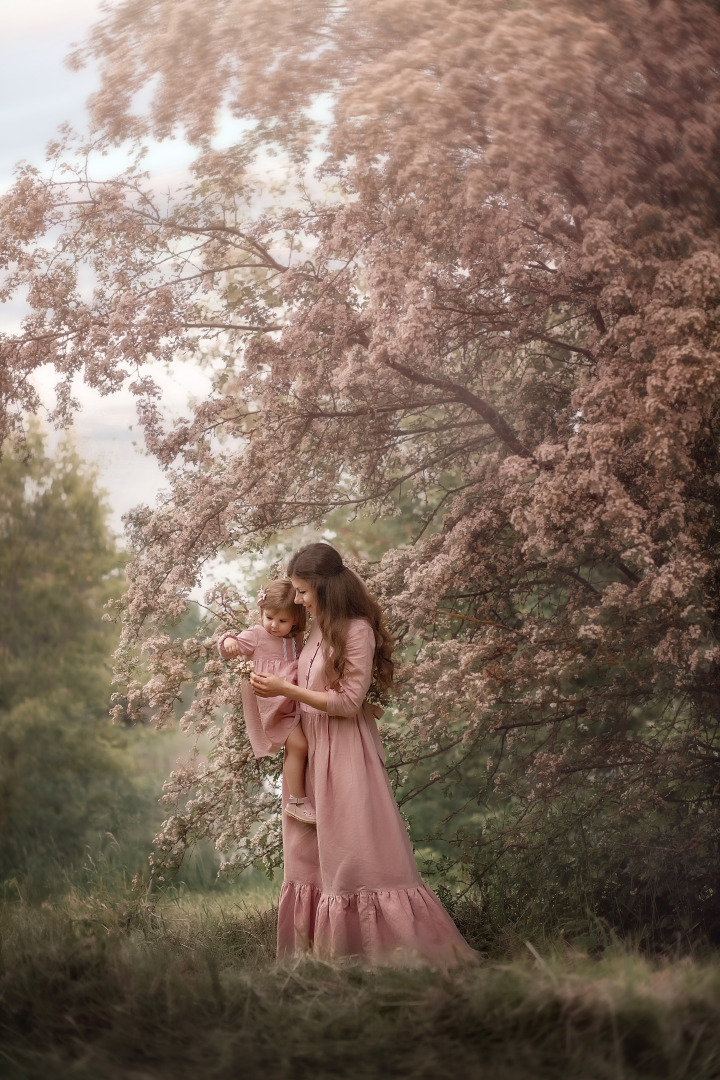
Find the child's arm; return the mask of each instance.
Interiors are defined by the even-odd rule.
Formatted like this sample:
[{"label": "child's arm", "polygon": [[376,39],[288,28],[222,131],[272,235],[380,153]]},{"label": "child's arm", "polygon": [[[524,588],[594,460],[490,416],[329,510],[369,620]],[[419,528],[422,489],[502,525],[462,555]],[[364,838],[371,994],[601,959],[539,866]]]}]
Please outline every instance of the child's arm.
[{"label": "child's arm", "polygon": [[234,659],[241,655],[250,656],[254,653],[257,643],[254,629],[250,629],[239,633],[231,632],[227,632],[221,636],[218,642],[218,648],[220,655],[223,659]]}]

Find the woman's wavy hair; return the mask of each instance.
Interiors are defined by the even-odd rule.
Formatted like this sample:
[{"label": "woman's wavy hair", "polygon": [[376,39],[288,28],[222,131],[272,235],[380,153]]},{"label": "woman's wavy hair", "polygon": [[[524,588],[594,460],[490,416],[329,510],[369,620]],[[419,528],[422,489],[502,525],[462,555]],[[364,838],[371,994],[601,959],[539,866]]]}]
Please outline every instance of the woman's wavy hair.
[{"label": "woman's wavy hair", "polygon": [[299,632],[304,632],[306,625],[307,614],[304,607],[295,603],[295,590],[290,579],[277,579],[270,582],[259,591],[258,598],[258,606],[262,612],[270,614],[284,612],[292,615],[294,623],[294,629]]},{"label": "woman's wavy hair", "polygon": [[291,557],[287,570],[288,575],[304,579],[314,588],[317,600],[317,618],[324,641],[325,671],[330,686],[335,685],[342,677],[345,667],[347,626],[351,618],[364,618],[369,622],[375,635],[375,652],[373,662],[373,681],[379,690],[388,690],[392,684],[394,664],[392,658],[394,642],[386,627],[382,610],[359,576],[345,565],[336,549],[327,543],[320,542],[305,546]]}]

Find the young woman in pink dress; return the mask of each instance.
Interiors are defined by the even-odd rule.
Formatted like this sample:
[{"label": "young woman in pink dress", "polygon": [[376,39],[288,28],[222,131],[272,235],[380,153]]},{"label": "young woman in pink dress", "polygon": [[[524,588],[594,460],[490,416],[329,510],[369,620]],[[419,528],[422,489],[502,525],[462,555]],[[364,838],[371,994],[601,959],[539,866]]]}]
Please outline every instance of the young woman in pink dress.
[{"label": "young woman in pink dress", "polygon": [[316,812],[316,829],[283,815],[284,879],[279,903],[278,956],[289,956],[309,952],[324,960],[355,956],[376,964],[422,962],[445,966],[476,961],[476,954],[466,943],[434,893],[420,880],[411,844],[393,796],[373,708],[364,700],[373,680],[384,689],[392,680],[392,644],[378,604],[330,544],[318,543],[303,548],[290,559],[288,574],[296,590],[295,598],[313,618],[312,631],[299,659],[297,686],[277,675],[256,673],[250,679],[258,698],[282,696],[300,703],[301,721],[308,743],[307,795]]}]

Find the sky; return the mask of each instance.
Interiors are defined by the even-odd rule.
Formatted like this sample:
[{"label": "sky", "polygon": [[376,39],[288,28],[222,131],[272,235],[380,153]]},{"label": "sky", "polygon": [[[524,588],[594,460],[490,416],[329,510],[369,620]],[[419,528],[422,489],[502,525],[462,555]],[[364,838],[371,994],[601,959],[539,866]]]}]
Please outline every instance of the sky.
[{"label": "sky", "polygon": [[[70,71],[63,62],[74,44],[81,42],[100,15],[100,0],[0,0],[0,191],[12,182],[13,168],[21,159],[42,167],[46,147],[64,121],[82,131],[86,125],[85,101],[98,83],[92,70]],[[122,533],[122,515],[139,503],[153,503],[163,484],[163,474],[153,459],[144,454],[131,395],[127,391],[103,397],[79,383],[76,391],[82,407],[74,426],[81,454],[98,466],[100,486],[105,490],[111,511],[111,524],[117,535]],[[163,404],[169,414],[183,415],[189,396],[201,395],[207,383],[198,369],[181,365],[171,376],[162,372]],[[163,183],[180,178],[189,156],[187,148],[180,142],[156,147],[147,164]],[[7,305],[0,307],[0,329],[8,331],[18,325],[19,311]],[[41,373],[36,384],[48,401],[52,401],[50,373]]]}]

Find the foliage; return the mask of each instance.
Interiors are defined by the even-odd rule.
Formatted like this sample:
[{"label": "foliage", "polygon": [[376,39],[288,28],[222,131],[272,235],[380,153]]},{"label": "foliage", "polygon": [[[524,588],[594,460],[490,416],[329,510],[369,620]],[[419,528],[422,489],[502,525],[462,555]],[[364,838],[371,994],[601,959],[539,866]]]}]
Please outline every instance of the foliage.
[{"label": "foliage", "polygon": [[[255,551],[277,530],[322,522],[338,506],[392,513],[402,492],[425,493],[429,528],[367,570],[405,649],[399,682],[401,724],[386,732],[397,769],[453,751],[453,772],[471,762],[486,816],[477,833],[455,838],[468,876],[485,888],[502,856],[545,851],[551,842],[618,874],[627,898],[677,879],[667,917],[718,924],[719,741],[718,406],[720,400],[718,202],[720,13],[705,0],[437,0],[316,3],[125,1],[109,10],[77,58],[98,60],[103,82],[93,100],[93,151],[182,129],[198,146],[194,182],[168,203],[134,164],[115,179],[92,182],[81,144],[67,135],[55,146],[47,176],[24,167],[0,207],[6,295],[26,294],[29,311],[21,332],[2,341],[5,431],[34,399],[26,374],[45,362],[60,372],[58,416],[70,415],[69,381],[77,370],[105,392],[132,378],[149,445],[168,469],[168,496],[158,510],[140,509],[129,522],[133,550],[120,671],[130,684],[127,707],[168,713],[187,681],[197,681],[187,723],[207,726],[238,699],[231,672],[220,668],[202,640],[172,639],[166,623],[180,617],[205,564],[221,550]],[[271,858],[276,838],[251,777],[246,749],[229,730],[225,757],[211,778],[209,832],[223,842],[240,825],[248,837],[237,859]],[[188,419],[166,429],[149,360],[174,361],[190,354],[214,371],[214,389]],[[258,175],[271,151],[298,174],[274,209],[258,195]],[[211,141],[223,108],[246,123],[246,139],[224,151]],[[217,617],[232,617],[241,601],[229,593],[212,598]],[[137,640],[144,640],[149,679],[137,677]],[[167,842],[183,847],[184,823]],[[427,780],[445,782],[442,763]]]},{"label": "foliage", "polygon": [[352,1080],[379,1075],[419,1080],[448,1072],[468,1080],[477,1077],[479,1060],[499,1080],[549,1079],[573,1075],[595,1080],[611,1077],[708,1080],[716,1075],[720,1058],[720,979],[716,960],[650,963],[631,953],[610,949],[602,960],[593,962],[581,953],[553,951],[542,945],[477,970],[449,975],[428,969],[370,971],[354,965],[328,966],[310,962],[275,965],[273,914],[230,902],[198,905],[164,903],[154,914],[138,912],[129,923],[126,911],[109,901],[83,901],[76,897],[53,909],[29,910],[19,906],[1,908],[0,1011],[3,1073],[10,1080],[52,1076],[118,1079],[137,1074],[158,1080],[203,1076],[213,1080],[235,1077],[345,1077]]},{"label": "foliage", "polygon": [[64,439],[53,458],[48,456],[43,436],[35,428],[29,434],[23,456],[7,448],[0,465],[0,878],[30,876],[40,880],[81,854],[91,834],[108,832],[116,826],[120,798],[129,796],[132,786],[123,775],[119,735],[111,729],[106,714],[110,688],[110,657],[118,635],[102,618],[103,603],[121,592],[123,558],[107,526],[106,511],[92,471],[83,464],[71,440]]}]

